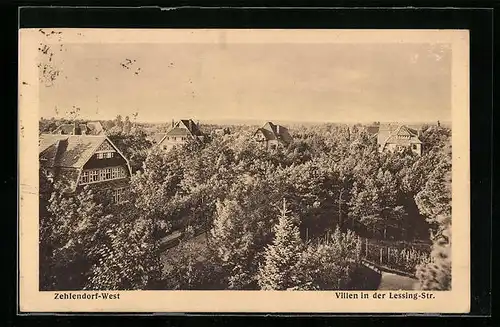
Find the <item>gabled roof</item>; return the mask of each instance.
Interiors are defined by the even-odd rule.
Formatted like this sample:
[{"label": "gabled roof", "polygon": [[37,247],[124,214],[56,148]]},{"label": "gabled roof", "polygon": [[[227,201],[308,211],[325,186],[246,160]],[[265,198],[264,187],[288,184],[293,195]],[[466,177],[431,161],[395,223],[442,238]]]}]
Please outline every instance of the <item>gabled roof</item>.
[{"label": "gabled roof", "polygon": [[292,139],[289,133],[287,128],[283,126],[274,124],[271,122],[267,122],[264,126],[258,129],[255,133],[261,132],[263,134],[267,141],[274,140],[278,140],[286,142],[290,142]]},{"label": "gabled roof", "polygon": [[183,119],[185,120],[181,120],[174,125],[172,129],[167,132],[163,134],[161,138],[157,143],[160,145],[167,136],[191,136],[199,140],[203,137],[203,133],[200,130],[197,124],[191,119],[187,120]]},{"label": "gabled roof", "polygon": [[56,168],[59,172],[57,179],[60,180],[69,187],[72,192],[75,189],[81,172],[84,166],[96,151],[104,142],[108,142],[125,161],[131,176],[131,169],[128,160],[112,142],[104,135],[71,135],[49,134],[41,134],[39,142],[39,155],[41,167],[49,168]]},{"label": "gabled roof", "polygon": [[[392,125],[382,129],[382,127],[379,131],[377,138],[378,143],[381,144],[382,148],[387,144],[395,144],[400,145],[413,144],[417,144],[422,143],[419,138],[418,133],[415,129],[409,128],[408,126],[402,125],[396,126]],[[410,138],[404,139],[400,138],[400,136],[407,136]]]},{"label": "gabled roof", "polygon": [[153,135],[150,138],[150,140],[154,143],[152,144],[156,144],[158,143],[165,137],[166,133],[157,133]]},{"label": "gabled roof", "polygon": [[367,125],[366,130],[369,135],[374,135],[378,133],[380,129],[380,126],[376,125],[371,125],[373,126],[368,126]]},{"label": "gabled roof", "polygon": [[63,124],[59,126],[54,131],[55,134],[63,133],[62,134],[68,135],[73,134],[74,130],[74,124]]},{"label": "gabled roof", "polygon": [[199,129],[198,125],[191,119],[187,120],[183,119],[185,120],[180,120],[174,127],[174,129],[182,126],[181,125],[181,124],[187,128],[192,135],[193,136],[201,136],[203,135]]},{"label": "gabled roof", "polygon": [[[104,133],[104,130],[102,124],[98,121],[93,121],[95,122],[80,123],[76,125],[80,129],[80,133],[84,132],[89,135],[100,135]],[[72,123],[66,123],[68,124],[63,124],[58,127],[53,133],[55,134],[59,134],[68,135],[74,134],[74,129],[75,125]]]},{"label": "gabled roof", "polygon": [[97,135],[103,134],[104,130],[104,129],[102,125],[99,121],[94,121],[92,122],[87,122],[86,126],[87,126],[88,131],[87,132],[88,134]]},{"label": "gabled roof", "polygon": [[79,135],[69,135],[47,134],[42,134],[40,137],[39,153],[41,158],[51,161],[55,167],[80,168],[84,165],[102,143],[107,140],[107,136]]}]

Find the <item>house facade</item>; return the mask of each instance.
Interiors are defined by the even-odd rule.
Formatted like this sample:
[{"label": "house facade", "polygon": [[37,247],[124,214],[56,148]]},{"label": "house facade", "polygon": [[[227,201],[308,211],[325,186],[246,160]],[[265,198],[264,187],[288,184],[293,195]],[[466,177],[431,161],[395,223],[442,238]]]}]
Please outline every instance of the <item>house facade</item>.
[{"label": "house facade", "polygon": [[172,123],[171,129],[168,132],[159,134],[154,137],[157,141],[157,145],[164,151],[168,151],[177,146],[177,147],[181,146],[191,140],[194,140],[198,142],[204,142],[204,135],[201,131],[198,124],[193,121],[194,120],[188,119],[190,120],[181,120],[176,123]]},{"label": "house facade", "polygon": [[39,155],[40,166],[52,181],[62,186],[64,191],[68,193],[77,192],[87,185],[103,190],[110,190],[112,203],[119,204],[127,201],[131,169],[128,161],[113,143],[105,136],[40,134]]},{"label": "house facade", "polygon": [[292,138],[287,128],[283,126],[275,124],[268,122],[254,133],[254,139],[264,147],[268,149],[276,149],[281,146],[286,146],[292,142]]},{"label": "house facade", "polygon": [[389,151],[393,152],[398,151],[402,151],[409,148],[412,152],[421,155],[423,150],[422,146],[422,142],[420,138],[420,132],[417,130],[404,125],[389,125],[387,126],[380,126],[377,135],[377,144],[379,152]]}]

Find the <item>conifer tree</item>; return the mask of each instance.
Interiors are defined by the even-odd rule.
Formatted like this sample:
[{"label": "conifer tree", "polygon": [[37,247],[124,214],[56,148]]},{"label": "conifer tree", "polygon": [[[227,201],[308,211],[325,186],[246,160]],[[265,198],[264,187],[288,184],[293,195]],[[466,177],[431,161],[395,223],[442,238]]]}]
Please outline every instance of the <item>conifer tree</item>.
[{"label": "conifer tree", "polygon": [[211,232],[212,240],[212,245],[215,251],[217,258],[221,263],[225,271],[228,278],[229,289],[242,289],[249,285],[252,281],[254,271],[252,270],[254,250],[252,249],[254,241],[253,236],[254,232],[249,227],[248,218],[243,209],[236,201],[230,200],[226,200],[223,202],[217,202],[216,207],[216,213]]},{"label": "conifer tree", "polygon": [[264,290],[285,290],[295,286],[293,276],[294,267],[298,261],[299,255],[304,250],[304,245],[301,240],[298,227],[294,225],[291,219],[287,215],[291,212],[287,210],[285,199],[283,201],[283,208],[280,210],[281,214],[274,230],[275,234],[274,241],[267,248],[264,255],[264,264],[259,268],[258,279],[259,286]]}]

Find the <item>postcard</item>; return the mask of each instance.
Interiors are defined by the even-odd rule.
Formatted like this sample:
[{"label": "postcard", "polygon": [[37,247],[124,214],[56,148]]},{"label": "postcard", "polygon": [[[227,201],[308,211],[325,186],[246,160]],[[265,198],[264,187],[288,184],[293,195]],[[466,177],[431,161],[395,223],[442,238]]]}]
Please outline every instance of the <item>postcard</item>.
[{"label": "postcard", "polygon": [[19,30],[19,312],[124,312],[195,313],[200,312],[295,313],[467,313],[470,309],[469,63],[469,34],[467,30],[111,29],[44,28]]}]

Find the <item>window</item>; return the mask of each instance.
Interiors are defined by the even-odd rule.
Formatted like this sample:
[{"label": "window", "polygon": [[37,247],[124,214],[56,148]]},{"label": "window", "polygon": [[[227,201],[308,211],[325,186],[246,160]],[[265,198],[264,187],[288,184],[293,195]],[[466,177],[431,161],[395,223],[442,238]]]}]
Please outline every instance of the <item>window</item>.
[{"label": "window", "polygon": [[126,188],[119,188],[113,190],[112,201],[115,204],[119,204],[125,202],[126,202]]},{"label": "window", "polygon": [[100,172],[99,177],[101,178],[98,180],[103,181],[104,181],[112,179],[112,169],[110,168],[104,168],[106,169],[101,169]]},{"label": "window", "polygon": [[122,167],[113,167],[112,170],[112,179],[122,178],[126,177],[125,169]]},{"label": "window", "polygon": [[127,175],[125,167],[112,167],[114,168],[109,168],[90,170],[84,170],[81,175],[80,182],[82,184],[95,183],[93,182],[105,181],[114,179],[125,178]]},{"label": "window", "polygon": [[101,181],[106,180],[106,171],[107,170],[103,169],[101,170],[100,171],[100,179]]},{"label": "window", "polygon": [[97,159],[100,159],[111,158],[115,155],[114,154],[113,152],[101,152],[97,153]]},{"label": "window", "polygon": [[110,168],[106,168],[101,170],[101,180],[108,180],[112,179],[112,169]]},{"label": "window", "polygon": [[412,147],[414,150],[418,150],[416,149],[418,148],[416,144],[413,144]]},{"label": "window", "polygon": [[94,182],[99,181],[99,170],[91,170],[89,173],[89,182]]},{"label": "window", "polygon": [[83,171],[81,177],[81,182],[82,184],[90,182],[89,181],[89,171]]}]

